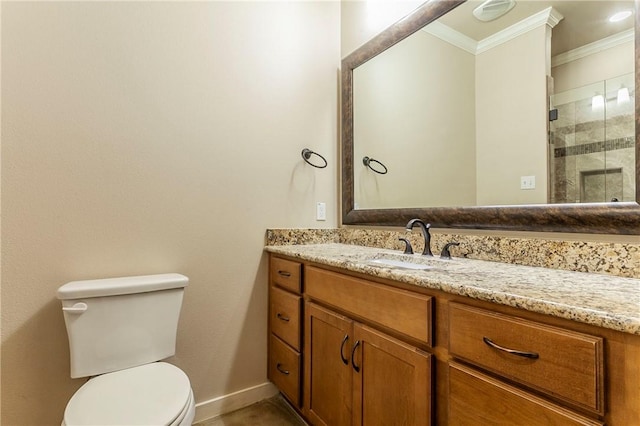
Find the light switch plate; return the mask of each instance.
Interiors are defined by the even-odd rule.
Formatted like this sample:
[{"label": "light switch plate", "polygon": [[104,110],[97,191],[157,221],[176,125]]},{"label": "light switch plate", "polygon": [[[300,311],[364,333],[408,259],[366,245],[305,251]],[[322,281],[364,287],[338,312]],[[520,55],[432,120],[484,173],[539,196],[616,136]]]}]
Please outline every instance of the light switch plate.
[{"label": "light switch plate", "polygon": [[326,203],[322,202],[318,202],[316,208],[316,220],[321,221],[327,220],[326,219]]}]

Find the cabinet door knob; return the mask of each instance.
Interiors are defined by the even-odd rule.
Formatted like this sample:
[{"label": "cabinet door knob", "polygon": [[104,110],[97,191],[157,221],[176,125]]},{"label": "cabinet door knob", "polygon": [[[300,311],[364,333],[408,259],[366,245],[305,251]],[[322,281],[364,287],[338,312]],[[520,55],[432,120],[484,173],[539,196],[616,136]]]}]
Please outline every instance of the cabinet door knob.
[{"label": "cabinet door knob", "polygon": [[283,315],[284,314],[278,313],[276,314],[277,318],[285,322],[289,322],[290,320],[290,318]]},{"label": "cabinet door knob", "polygon": [[496,344],[492,340],[487,337],[483,337],[483,342],[492,348],[514,355],[527,358],[534,359],[539,359],[539,354],[535,352],[530,352],[522,351],[506,348]]},{"label": "cabinet door knob", "polygon": [[340,349],[340,355],[341,359],[344,364],[344,365],[348,365],[348,358],[344,357],[343,352],[344,354],[344,347],[346,343],[348,340],[348,336],[346,333],[342,341]]},{"label": "cabinet door knob", "polygon": [[351,361],[353,368],[356,372],[360,372],[360,366],[356,365],[354,358],[355,352],[358,347],[360,344],[360,340],[357,340],[355,343],[351,353]]},{"label": "cabinet door knob", "polygon": [[276,367],[278,371],[285,375],[289,375],[290,374],[289,370],[285,370],[281,368],[282,364],[281,363],[277,363]]}]

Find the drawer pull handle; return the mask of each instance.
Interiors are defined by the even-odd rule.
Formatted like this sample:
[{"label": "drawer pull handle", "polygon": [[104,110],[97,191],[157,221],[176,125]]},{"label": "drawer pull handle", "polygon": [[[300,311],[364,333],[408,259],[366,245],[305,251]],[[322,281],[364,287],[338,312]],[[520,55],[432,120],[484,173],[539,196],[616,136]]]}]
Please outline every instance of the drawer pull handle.
[{"label": "drawer pull handle", "polygon": [[289,322],[290,320],[290,318],[283,315],[284,314],[278,313],[277,314],[277,318],[285,322]]},{"label": "drawer pull handle", "polygon": [[279,270],[278,269],[278,274],[284,277],[290,277],[291,275],[291,273],[287,271]]},{"label": "drawer pull handle", "polygon": [[539,354],[534,352],[528,352],[511,349],[500,346],[496,344],[490,339],[486,337],[483,337],[483,342],[492,348],[514,355],[527,358],[534,359],[539,359]]},{"label": "drawer pull handle", "polygon": [[283,370],[281,367],[282,364],[281,363],[277,363],[276,367],[278,371],[285,375],[289,375],[290,374],[289,370]]},{"label": "drawer pull handle", "polygon": [[360,344],[360,340],[357,340],[355,343],[351,353],[351,361],[353,368],[356,372],[360,372],[360,366],[356,365],[354,358],[355,352],[358,347]]},{"label": "drawer pull handle", "polygon": [[348,335],[345,334],[345,335],[342,341],[340,349],[340,355],[341,359],[344,364],[344,365],[348,365],[348,358],[344,357],[343,352],[344,354],[344,347],[346,343],[348,340]]}]

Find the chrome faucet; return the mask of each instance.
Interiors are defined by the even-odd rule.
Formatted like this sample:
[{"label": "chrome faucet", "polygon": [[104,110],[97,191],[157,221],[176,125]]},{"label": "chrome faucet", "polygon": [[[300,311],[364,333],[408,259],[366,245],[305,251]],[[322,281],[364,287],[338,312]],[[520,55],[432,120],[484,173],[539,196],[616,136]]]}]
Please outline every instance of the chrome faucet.
[{"label": "chrome faucet", "polygon": [[424,239],[424,249],[422,254],[428,256],[433,256],[430,245],[431,243],[431,237],[429,232],[430,224],[426,224],[421,220],[416,218],[409,221],[406,226],[406,231],[411,231],[415,225],[419,226],[423,235]]}]

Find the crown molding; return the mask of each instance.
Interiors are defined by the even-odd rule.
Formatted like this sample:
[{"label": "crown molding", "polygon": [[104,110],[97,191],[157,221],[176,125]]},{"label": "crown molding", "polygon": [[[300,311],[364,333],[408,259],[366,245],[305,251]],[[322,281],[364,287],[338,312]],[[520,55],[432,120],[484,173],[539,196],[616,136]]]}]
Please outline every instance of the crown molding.
[{"label": "crown molding", "polygon": [[553,28],[564,17],[551,6],[521,21],[478,42],[467,36],[438,21],[434,21],[425,26],[422,30],[446,42],[475,55],[479,54],[496,47],[513,39],[523,34],[543,25],[547,25]]},{"label": "crown molding", "polygon": [[554,56],[551,60],[551,67],[554,67],[568,63],[620,45],[625,43],[634,41],[634,29],[630,29],[605,38]]},{"label": "crown molding", "polygon": [[555,27],[563,18],[561,14],[551,7],[549,7],[507,28],[484,39],[479,42],[476,51],[476,55],[496,47],[530,31],[543,25],[547,25],[551,28]]},{"label": "crown molding", "polygon": [[475,55],[476,53],[478,42],[471,38],[436,20],[425,26],[422,30],[446,42]]}]

